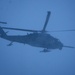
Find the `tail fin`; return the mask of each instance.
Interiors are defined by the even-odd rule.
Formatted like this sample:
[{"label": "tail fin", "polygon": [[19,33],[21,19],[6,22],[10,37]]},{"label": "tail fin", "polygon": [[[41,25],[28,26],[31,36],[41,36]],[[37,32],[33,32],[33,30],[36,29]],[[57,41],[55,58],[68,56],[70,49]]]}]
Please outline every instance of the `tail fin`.
[{"label": "tail fin", "polygon": [[2,28],[1,26],[0,29],[0,37],[2,37],[6,36],[6,34]]}]

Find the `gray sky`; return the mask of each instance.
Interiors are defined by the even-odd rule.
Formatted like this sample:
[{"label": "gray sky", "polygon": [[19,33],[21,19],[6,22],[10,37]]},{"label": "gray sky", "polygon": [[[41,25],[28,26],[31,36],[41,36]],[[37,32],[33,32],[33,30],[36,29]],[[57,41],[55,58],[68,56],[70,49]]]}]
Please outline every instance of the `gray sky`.
[{"label": "gray sky", "polygon": [[[64,48],[60,51],[56,49],[49,53],[41,53],[38,51],[44,50],[41,48],[33,47],[28,45],[24,45],[19,43],[13,43],[13,45],[9,47],[6,45],[10,43],[10,42],[1,38],[0,39],[0,75],[75,75],[75,49]],[[42,29],[46,18],[47,12],[47,11],[51,11],[51,16],[47,26],[46,30],[51,31],[49,30],[54,30],[71,29],[75,29],[75,0],[0,0],[0,21],[5,21],[9,24],[6,25],[0,24],[0,26],[12,27],[19,28],[32,29],[41,30]],[[59,39],[64,45],[75,46],[75,32],[57,32],[55,33],[49,33],[53,36]],[[5,30],[5,31],[9,31],[8,35],[24,35],[28,34],[26,32],[22,32],[16,31]]]}]

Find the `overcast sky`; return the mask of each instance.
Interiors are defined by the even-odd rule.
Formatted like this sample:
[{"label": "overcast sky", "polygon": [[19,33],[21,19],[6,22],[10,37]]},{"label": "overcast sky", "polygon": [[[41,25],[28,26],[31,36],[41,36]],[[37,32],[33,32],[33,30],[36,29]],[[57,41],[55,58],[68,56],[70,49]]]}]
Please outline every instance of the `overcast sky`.
[{"label": "overcast sky", "polygon": [[[43,50],[43,48],[32,47],[32,46],[22,44],[14,42],[12,46],[6,46],[11,42],[4,39],[0,38],[0,75],[75,75],[75,49],[64,48],[60,51],[61,50],[56,49],[48,53],[41,53],[39,52]],[[0,21],[5,21],[9,24],[6,25],[0,24],[0,26],[10,27],[30,29],[40,30],[42,29],[46,18],[47,12],[47,11],[51,11],[51,16],[47,26],[46,30],[50,31],[51,30],[56,30],[71,29],[75,29],[75,0],[0,0]],[[53,33],[48,33],[55,37],[59,39],[64,45],[75,46],[75,32],[58,32]],[[28,33],[26,32],[21,32],[17,31],[5,30],[6,31],[10,31],[6,34],[11,35],[25,35]]]}]

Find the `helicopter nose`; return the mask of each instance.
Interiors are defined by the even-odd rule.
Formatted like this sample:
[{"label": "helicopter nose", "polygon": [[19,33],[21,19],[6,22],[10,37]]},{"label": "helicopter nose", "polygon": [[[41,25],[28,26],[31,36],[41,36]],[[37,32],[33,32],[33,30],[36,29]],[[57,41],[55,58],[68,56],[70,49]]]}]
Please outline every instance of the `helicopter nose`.
[{"label": "helicopter nose", "polygon": [[59,50],[62,50],[63,45],[60,41],[59,46]]}]

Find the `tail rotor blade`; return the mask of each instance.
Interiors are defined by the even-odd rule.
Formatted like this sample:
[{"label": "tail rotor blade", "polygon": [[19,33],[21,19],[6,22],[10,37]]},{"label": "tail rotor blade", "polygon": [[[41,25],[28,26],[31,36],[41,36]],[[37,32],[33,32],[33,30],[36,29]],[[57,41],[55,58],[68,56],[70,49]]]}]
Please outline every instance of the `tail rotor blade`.
[{"label": "tail rotor blade", "polygon": [[5,24],[7,24],[7,22],[4,22],[0,21],[0,23]]}]

